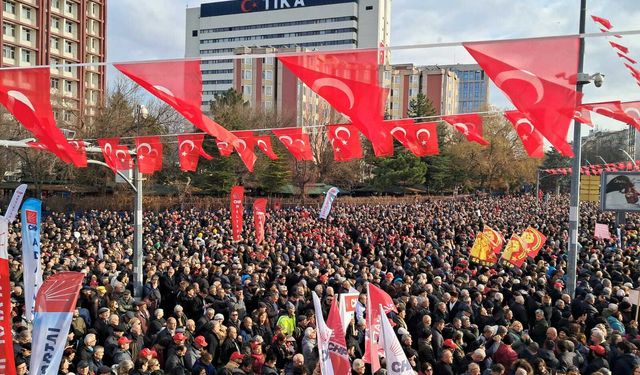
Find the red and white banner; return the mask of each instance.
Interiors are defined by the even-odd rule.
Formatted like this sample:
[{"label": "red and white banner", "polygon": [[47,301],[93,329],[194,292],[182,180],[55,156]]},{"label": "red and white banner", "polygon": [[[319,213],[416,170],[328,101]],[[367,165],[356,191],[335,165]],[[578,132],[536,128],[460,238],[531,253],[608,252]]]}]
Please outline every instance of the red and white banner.
[{"label": "red and white banner", "polygon": [[342,324],[338,305],[336,299],[333,299],[327,321],[327,325],[330,330],[331,334],[329,339],[328,348],[329,355],[331,359],[331,363],[333,367],[333,373],[337,375],[351,375],[351,370],[347,348],[345,334]]},{"label": "red and white banner", "polygon": [[34,198],[29,198],[22,205],[21,219],[22,251],[22,257],[24,270],[23,274],[25,303],[25,317],[30,323],[33,319],[33,315],[36,307],[36,299],[38,291],[42,284],[43,278],[41,255],[41,210],[42,202]]},{"label": "red and white banner", "polygon": [[633,126],[638,129],[640,129],[640,121],[637,121],[635,117],[629,115],[622,106],[622,103],[618,101],[612,101],[610,102],[604,102],[583,104],[582,107],[596,113],[616,120],[627,124]]},{"label": "red and white banner", "polygon": [[254,201],[253,206],[254,223],[255,231],[256,244],[260,244],[264,241],[265,232],[264,227],[266,219],[266,214],[267,198],[259,198]]},{"label": "red and white banner", "polygon": [[332,208],[332,204],[335,199],[339,193],[340,192],[338,188],[337,187],[333,187],[329,189],[326,194],[325,199],[321,208],[319,216],[320,219],[324,219],[326,220],[329,215]]},{"label": "red and white banner", "polygon": [[20,208],[24,196],[27,188],[27,184],[21,184],[15,190],[11,200],[3,217],[11,224],[16,218]]},{"label": "red and white banner", "polygon": [[513,125],[528,155],[534,158],[540,158],[544,157],[543,142],[544,144],[543,138],[539,132],[534,128],[530,120],[525,115],[518,111],[508,111],[503,114]]},{"label": "red and white banner", "polygon": [[442,120],[450,124],[459,132],[464,135],[467,140],[471,142],[475,142],[481,145],[487,145],[490,143],[483,138],[483,122],[481,117],[477,114],[463,114],[459,115],[442,116]]},{"label": "red and white banner", "polygon": [[310,144],[310,140],[308,134],[304,132],[302,128],[282,128],[278,129],[271,129],[274,134],[294,157],[297,160],[302,160],[313,161],[313,156]]},{"label": "red and white banner", "polygon": [[595,238],[604,239],[611,239],[611,234],[610,236],[609,228],[607,224],[600,223],[596,223],[595,226],[594,232],[594,236]]},{"label": "red and white banner", "polygon": [[11,375],[16,374],[14,357],[12,331],[12,320],[10,275],[8,259],[8,221],[5,217],[0,217],[0,373]]},{"label": "red and white banner", "polygon": [[210,161],[213,157],[206,153],[202,147],[202,144],[204,140],[204,134],[187,134],[185,135],[178,135],[178,148],[180,165],[181,171],[190,171],[195,172],[197,169],[199,158],[201,156]]},{"label": "red and white banner", "polygon": [[202,101],[202,76],[199,60],[181,60],[177,61],[151,62],[123,64],[114,64],[115,67],[152,94],[171,106],[197,127],[210,135],[235,147],[246,167],[252,172],[256,157],[254,152],[246,148],[242,149],[239,145],[238,138],[229,131],[213,120],[204,115],[201,109]]},{"label": "red and white banner", "polygon": [[123,145],[119,145],[119,138],[115,137],[114,138],[98,139],[98,143],[102,151],[105,162],[114,172],[128,170],[132,168],[131,156],[127,147]]},{"label": "red and white banner", "polygon": [[380,336],[381,346],[384,352],[387,372],[388,375],[415,375],[415,372],[410,364],[396,335],[383,309],[380,309],[379,319],[382,327]]},{"label": "red and white banner", "polygon": [[343,328],[345,333],[351,321],[355,315],[356,307],[359,296],[359,292],[352,288],[351,288],[348,293],[341,293],[339,296],[339,302],[340,314]]},{"label": "red and white banner", "polygon": [[[379,356],[384,354],[383,348],[378,346],[378,342],[381,328],[380,325],[380,314],[383,313],[385,314],[391,311],[397,312],[396,307],[391,297],[385,292],[371,283],[367,283],[367,292],[368,298],[366,311],[367,315],[366,320],[368,335],[365,336],[365,352],[363,358],[364,361],[371,364],[371,372],[374,373],[381,368]],[[380,309],[381,305],[383,310]]]},{"label": "red and white banner", "polygon": [[439,153],[437,134],[437,122],[415,123],[414,119],[401,119],[403,120],[386,121],[390,129],[390,133],[406,148],[418,157],[437,154]]},{"label": "red and white banner", "polygon": [[329,353],[329,343],[331,335],[331,330],[327,326],[324,319],[319,297],[316,294],[313,290],[312,295],[316,320],[317,344],[319,355],[319,361],[321,373],[323,375],[334,375],[334,371],[332,363],[332,358]]},{"label": "red and white banner", "polygon": [[575,79],[578,69],[579,37],[571,37],[464,43],[464,46],[501,91],[507,96],[518,110],[526,115],[536,129],[561,153],[566,156],[574,156],[571,147],[567,142],[567,133],[577,106],[581,101],[582,95],[576,92]]},{"label": "red and white banner", "polygon": [[244,194],[244,186],[233,186],[231,190],[231,204],[230,208],[231,212],[232,230],[232,237],[234,241],[240,241],[243,228],[243,216],[244,210],[243,206]]},{"label": "red and white banner", "polygon": [[591,118],[591,114],[589,110],[585,108],[581,107],[577,107],[574,113],[574,119],[584,124],[588,125],[593,126],[593,124]]},{"label": "red and white banner", "polygon": [[159,136],[147,136],[143,137],[136,137],[136,150],[139,173],[147,174],[151,174],[162,169],[163,147]]},{"label": "red and white banner", "polygon": [[32,334],[32,351],[29,368],[31,374],[46,375],[58,375],[59,366],[67,341],[67,337],[84,277],[84,273],[76,272],[61,272],[55,274],[47,279],[40,289],[37,296],[35,317]]}]

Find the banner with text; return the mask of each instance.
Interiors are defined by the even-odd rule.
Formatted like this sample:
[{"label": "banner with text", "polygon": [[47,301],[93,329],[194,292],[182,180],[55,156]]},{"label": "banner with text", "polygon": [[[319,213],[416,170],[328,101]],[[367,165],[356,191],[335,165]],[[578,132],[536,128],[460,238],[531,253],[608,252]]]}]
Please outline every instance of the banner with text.
[{"label": "banner with text", "polygon": [[41,214],[41,201],[33,198],[28,198],[24,203],[22,207],[21,219],[22,223],[22,249],[24,273],[23,272],[24,284],[25,306],[25,316],[28,321],[32,321],[35,305],[35,301],[38,290],[42,284],[42,274],[40,240]]}]

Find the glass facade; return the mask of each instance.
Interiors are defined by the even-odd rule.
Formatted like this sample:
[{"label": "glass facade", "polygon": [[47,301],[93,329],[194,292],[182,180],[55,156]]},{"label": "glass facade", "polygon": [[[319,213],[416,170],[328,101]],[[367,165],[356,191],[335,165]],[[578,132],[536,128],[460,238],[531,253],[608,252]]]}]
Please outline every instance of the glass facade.
[{"label": "glass facade", "polygon": [[476,65],[452,65],[447,67],[458,75],[458,112],[463,113],[478,112],[486,109],[488,104],[488,96],[489,80],[482,69]]}]

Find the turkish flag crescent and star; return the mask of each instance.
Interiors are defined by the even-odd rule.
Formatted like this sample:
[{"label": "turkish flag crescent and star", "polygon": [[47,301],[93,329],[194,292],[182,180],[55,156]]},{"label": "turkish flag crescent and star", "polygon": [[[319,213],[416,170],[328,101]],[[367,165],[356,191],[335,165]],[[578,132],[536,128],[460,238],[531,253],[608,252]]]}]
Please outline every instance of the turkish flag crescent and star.
[{"label": "turkish flag crescent and star", "polygon": [[200,155],[209,161],[213,158],[203,150],[202,145],[204,138],[204,134],[185,134],[177,136],[179,145],[178,148],[180,165],[181,171],[190,171],[195,172],[197,168]]},{"label": "turkish flag crescent and star", "polygon": [[483,125],[482,118],[477,114],[460,114],[462,115],[441,116],[442,120],[452,125],[458,131],[465,136],[468,141],[477,143],[481,145],[487,145],[490,143],[483,138]]},{"label": "turkish flag crescent and star", "polygon": [[231,204],[230,208],[231,210],[232,232],[232,237],[234,241],[240,241],[243,228],[243,216],[244,210],[243,206],[244,194],[244,187],[240,186],[233,186],[231,190]]},{"label": "turkish flag crescent and star", "polygon": [[197,127],[210,135],[235,147],[246,167],[252,172],[256,157],[252,151],[246,148],[242,149],[235,135],[211,119],[204,115],[201,109],[202,97],[202,77],[199,60],[181,60],[179,61],[171,61],[123,64],[113,64],[117,69],[151,93],[171,106]]},{"label": "turkish flag crescent and star", "polygon": [[302,128],[281,128],[279,129],[271,129],[274,134],[297,160],[304,160],[313,161],[313,155],[310,146],[310,140],[308,134],[304,133]]},{"label": "turkish flag crescent and star", "polygon": [[338,124],[334,125],[327,125],[327,135],[334,152],[334,160],[339,161],[345,161],[362,158],[363,156],[362,148],[360,142],[358,129],[354,126],[349,124]]},{"label": "turkish flag crescent and star", "polygon": [[71,146],[62,132],[56,125],[50,101],[50,67],[4,70],[0,76],[0,103],[29,131],[34,135],[37,140],[43,144],[60,159],[66,163],[72,163],[78,167],[87,167],[86,153]]},{"label": "turkish flag crescent and star", "polygon": [[292,55],[279,56],[278,59],[303,82],[324,99],[338,111],[349,117],[352,124],[357,127],[372,144],[376,157],[393,155],[393,139],[383,125],[383,107],[387,91],[380,86],[378,74],[378,58],[379,54],[377,48],[368,50],[331,52],[315,52]]},{"label": "turkish flag crescent and star", "polygon": [[575,79],[578,69],[579,37],[570,37],[529,39],[504,41],[464,43],[464,46],[501,91],[507,96],[518,110],[526,115],[536,129],[564,156],[574,156],[571,147],[567,142],[567,133],[577,105],[581,102],[582,95],[575,91]]},{"label": "turkish flag crescent and star", "polygon": [[277,160],[278,158],[277,154],[273,151],[271,143],[271,138],[268,134],[263,136],[255,136],[254,138],[256,146],[265,154],[272,160]]},{"label": "turkish flag crescent and star", "polygon": [[540,158],[544,157],[543,142],[543,138],[537,130],[533,126],[530,120],[525,115],[518,111],[505,111],[504,115],[513,125],[528,155],[533,158]]},{"label": "turkish flag crescent and star", "polygon": [[98,139],[98,143],[103,153],[103,156],[106,164],[115,172],[118,170],[117,165],[118,167],[117,158],[115,152],[117,147],[119,143],[119,137],[113,137],[115,138]]},{"label": "turkish flag crescent and star", "polygon": [[633,126],[637,129],[640,129],[640,121],[638,121],[636,117],[629,115],[623,106],[621,102],[617,101],[612,101],[610,102],[588,103],[581,106],[582,107],[599,114]]},{"label": "turkish flag crescent and star", "polygon": [[151,174],[162,169],[163,147],[159,136],[145,136],[141,137],[136,137],[136,150],[139,173],[147,174]]},{"label": "turkish flag crescent and star", "polygon": [[419,157],[438,154],[439,150],[437,135],[437,122],[432,122],[416,123],[411,119],[404,119],[395,121],[387,121],[391,134],[406,148],[415,155]]},{"label": "turkish flag crescent and star", "polygon": [[592,120],[591,119],[591,115],[590,111],[582,106],[579,106],[574,112],[574,119],[584,124],[588,125],[593,126]]}]

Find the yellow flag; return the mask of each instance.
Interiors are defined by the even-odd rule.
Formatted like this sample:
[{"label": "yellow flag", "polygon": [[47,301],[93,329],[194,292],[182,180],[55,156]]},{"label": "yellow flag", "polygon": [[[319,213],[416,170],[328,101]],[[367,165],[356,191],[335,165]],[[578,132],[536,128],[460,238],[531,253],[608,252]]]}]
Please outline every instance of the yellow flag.
[{"label": "yellow flag", "polygon": [[470,252],[471,261],[485,265],[494,265],[497,261],[495,254],[492,249],[489,239],[483,232],[479,232],[476,237],[474,244]]}]

